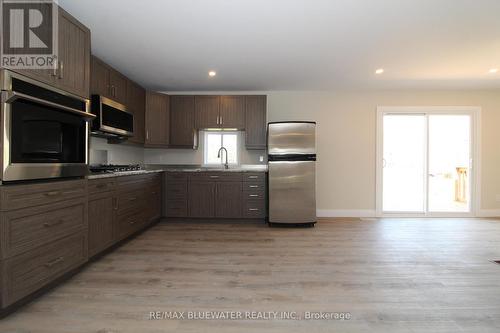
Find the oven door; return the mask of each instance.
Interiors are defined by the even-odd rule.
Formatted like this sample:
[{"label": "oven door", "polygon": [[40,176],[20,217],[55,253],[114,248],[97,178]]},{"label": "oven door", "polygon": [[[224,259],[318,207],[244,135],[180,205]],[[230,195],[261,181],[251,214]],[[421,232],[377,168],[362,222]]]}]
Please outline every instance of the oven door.
[{"label": "oven door", "polygon": [[64,177],[72,177],[83,176],[88,173],[88,149],[89,115],[84,111],[20,92],[12,91],[2,91],[2,105],[3,117],[2,121],[3,137],[3,168],[2,181],[12,181]]}]

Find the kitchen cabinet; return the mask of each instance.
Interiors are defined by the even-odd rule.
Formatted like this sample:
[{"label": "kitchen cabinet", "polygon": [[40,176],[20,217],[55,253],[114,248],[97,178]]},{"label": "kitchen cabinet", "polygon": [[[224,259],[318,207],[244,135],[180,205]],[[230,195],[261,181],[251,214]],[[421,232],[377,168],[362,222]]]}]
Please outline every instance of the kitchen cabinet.
[{"label": "kitchen cabinet", "polygon": [[109,82],[110,78],[109,79],[110,73],[109,68],[106,64],[96,57],[92,55],[91,60],[91,94],[100,95],[111,99],[110,90],[110,86]]},{"label": "kitchen cabinet", "polygon": [[170,138],[169,147],[174,148],[189,148],[193,149],[197,148],[198,144],[197,132],[195,128],[195,97],[187,95],[175,95],[170,97]]},{"label": "kitchen cabinet", "polygon": [[91,68],[91,85],[90,83],[91,94],[97,94],[111,99],[121,104],[126,105],[128,101],[127,94],[127,85],[128,79],[123,75],[96,57],[92,55]]},{"label": "kitchen cabinet", "polygon": [[188,183],[187,174],[182,172],[168,172],[166,176],[166,198],[167,202],[166,209],[166,217],[187,217],[188,213],[187,205],[188,199],[187,195],[188,191]]},{"label": "kitchen cabinet", "polygon": [[208,218],[215,216],[215,193],[216,185],[215,181],[191,181],[188,185],[188,213],[189,217],[195,217],[199,218],[203,217]]},{"label": "kitchen cabinet", "polygon": [[89,180],[88,187],[89,194],[88,209],[88,217],[89,221],[88,226],[89,231],[88,244],[89,258],[103,251],[114,243],[114,236],[113,232],[115,211],[116,206],[115,189],[115,178],[106,178],[104,179]]},{"label": "kitchen cabinet", "polygon": [[127,107],[128,111],[133,113],[134,117],[134,133],[133,137],[129,138],[128,141],[134,143],[140,144],[144,144],[145,140],[145,115],[146,93],[142,87],[130,80],[127,80]]},{"label": "kitchen cabinet", "polygon": [[[89,98],[90,72],[90,30],[63,9],[59,7],[58,14],[58,58],[54,65],[54,69],[12,69],[21,74],[84,98]],[[42,12],[49,9],[46,5],[40,4]]]},{"label": "kitchen cabinet", "polygon": [[114,69],[110,68],[109,80],[110,90],[110,98],[115,101],[122,104],[127,104],[127,83],[128,79],[123,75]]},{"label": "kitchen cabinet", "polygon": [[0,286],[0,307],[4,308],[22,299],[86,262],[88,257],[88,248],[87,235],[88,231],[87,196],[87,183],[84,179],[42,183],[6,185],[0,186],[0,219],[2,226],[0,233],[1,246],[0,251],[0,264],[3,282]]},{"label": "kitchen cabinet", "polygon": [[234,96],[220,96],[220,112],[219,123],[220,127],[225,128],[232,128],[240,130],[245,130],[245,96]]},{"label": "kitchen cabinet", "polygon": [[219,114],[220,100],[220,96],[195,96],[195,119],[196,129],[218,128],[220,127]]},{"label": "kitchen cabinet", "polygon": [[79,22],[67,12],[59,8],[58,12],[59,14],[58,20],[59,30],[58,40],[59,48],[59,55],[56,80],[56,86],[64,90],[86,98],[89,98],[90,70],[90,30]]},{"label": "kitchen cabinet", "polygon": [[216,217],[225,218],[237,218],[241,217],[241,208],[242,186],[242,181],[237,181],[235,182],[216,182],[216,211],[215,213]]},{"label": "kitchen cabinet", "polygon": [[255,95],[253,96],[245,96],[245,117],[246,121],[245,134],[245,145],[247,149],[266,149],[267,143],[267,133],[266,110],[267,99],[265,95]]},{"label": "kitchen cabinet", "polygon": [[166,192],[167,208],[166,217],[212,218],[216,217],[223,218],[244,218],[261,219],[267,216],[266,192],[266,172],[236,172],[232,171],[226,172],[222,171],[212,172],[188,172],[177,171],[167,173],[167,183]]},{"label": "kitchen cabinet", "polygon": [[170,123],[169,107],[170,105],[169,100],[169,96],[164,94],[153,92],[147,92],[146,97],[146,107],[145,116],[146,122],[145,130],[146,128],[145,147],[163,147],[167,148],[169,143],[169,129]]}]

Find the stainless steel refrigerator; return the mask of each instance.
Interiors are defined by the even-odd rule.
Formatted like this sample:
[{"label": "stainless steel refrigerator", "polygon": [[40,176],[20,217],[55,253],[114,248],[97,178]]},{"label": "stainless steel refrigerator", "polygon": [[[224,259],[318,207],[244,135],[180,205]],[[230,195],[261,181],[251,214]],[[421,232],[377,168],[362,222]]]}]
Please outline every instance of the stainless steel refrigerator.
[{"label": "stainless steel refrigerator", "polygon": [[316,219],[315,172],[316,165],[315,132],[316,122],[270,122],[268,126],[268,156],[269,178],[269,224],[314,224]]}]

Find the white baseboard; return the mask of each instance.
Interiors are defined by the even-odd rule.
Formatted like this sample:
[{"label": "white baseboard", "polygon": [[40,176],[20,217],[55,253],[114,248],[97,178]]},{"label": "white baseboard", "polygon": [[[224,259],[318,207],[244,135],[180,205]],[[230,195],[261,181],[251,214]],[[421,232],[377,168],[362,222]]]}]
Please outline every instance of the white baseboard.
[{"label": "white baseboard", "polygon": [[500,209],[482,209],[478,212],[477,216],[480,217],[500,217]]},{"label": "white baseboard", "polygon": [[374,210],[323,210],[319,209],[318,211],[317,209],[317,217],[375,217],[376,215],[376,211]]}]

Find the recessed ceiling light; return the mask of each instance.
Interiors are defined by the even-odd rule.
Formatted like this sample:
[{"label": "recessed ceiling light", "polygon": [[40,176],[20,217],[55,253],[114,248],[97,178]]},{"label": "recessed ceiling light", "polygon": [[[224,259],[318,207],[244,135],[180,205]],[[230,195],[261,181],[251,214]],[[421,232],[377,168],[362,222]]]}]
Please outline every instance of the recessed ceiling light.
[{"label": "recessed ceiling light", "polygon": [[384,73],[384,69],[382,68],[380,68],[376,70],[375,73],[376,74],[380,74]]},{"label": "recessed ceiling light", "polygon": [[209,70],[208,74],[211,78],[212,77],[216,76],[216,71],[212,71],[214,70],[210,71]]},{"label": "recessed ceiling light", "polygon": [[489,70],[489,73],[493,74],[498,72],[498,68],[493,68]]}]

